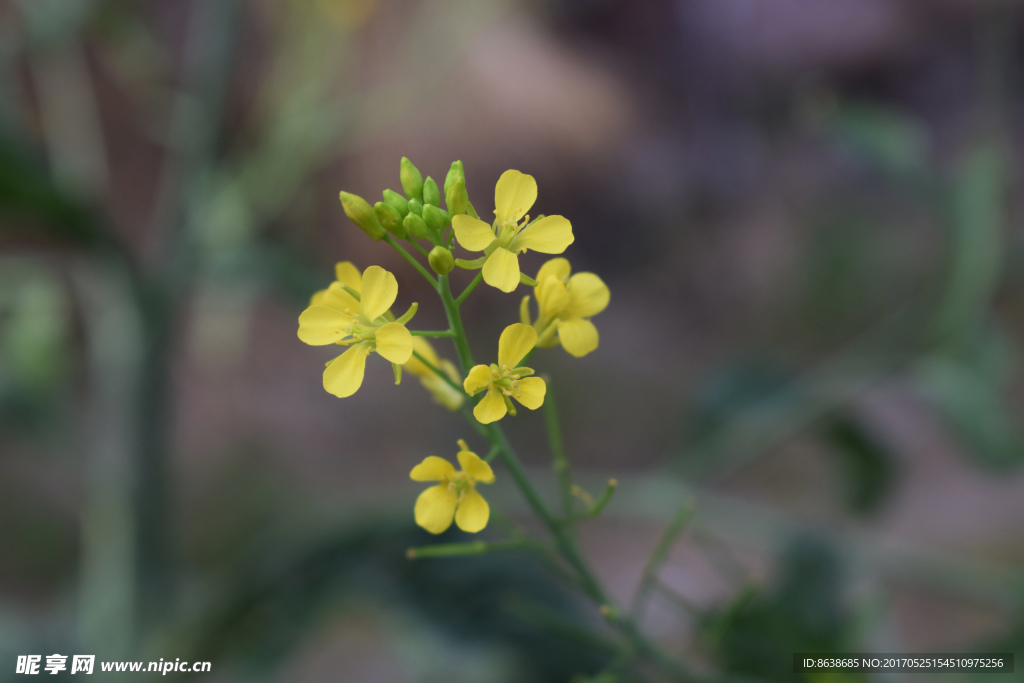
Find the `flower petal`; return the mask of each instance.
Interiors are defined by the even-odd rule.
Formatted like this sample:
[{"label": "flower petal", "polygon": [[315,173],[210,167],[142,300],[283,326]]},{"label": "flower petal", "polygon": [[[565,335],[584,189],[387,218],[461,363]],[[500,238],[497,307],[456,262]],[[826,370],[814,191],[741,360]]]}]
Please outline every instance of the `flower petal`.
[{"label": "flower petal", "polygon": [[370,346],[366,344],[358,344],[351,347],[344,353],[328,365],[323,374],[323,387],[330,393],[341,398],[353,395],[360,388],[364,375],[366,358],[370,351]]},{"label": "flower petal", "polygon": [[571,267],[569,261],[564,258],[560,257],[549,260],[542,265],[537,275],[536,280],[540,282],[548,277],[554,277],[564,282],[567,280],[571,272]]},{"label": "flower petal", "polygon": [[536,344],[537,338],[537,332],[533,327],[519,323],[515,323],[505,328],[499,339],[498,362],[499,366],[507,366],[514,369],[518,364]]},{"label": "flower petal", "polygon": [[506,293],[513,292],[520,282],[520,270],[517,255],[503,248],[499,247],[493,251],[484,264],[482,271],[484,282]]},{"label": "flower petal", "polygon": [[460,451],[457,456],[462,470],[473,479],[479,482],[490,484],[496,479],[492,469],[489,464],[482,459],[476,454],[470,451]]},{"label": "flower petal", "polygon": [[558,323],[558,335],[563,347],[567,352],[576,357],[581,357],[586,355],[597,348],[599,343],[599,334],[593,323],[588,320],[580,318],[573,318],[568,320],[563,320]]},{"label": "flower petal", "polygon": [[546,385],[543,379],[536,377],[528,377],[518,381],[520,395],[515,399],[529,409],[535,410],[543,404],[546,393]]},{"label": "flower petal", "polygon": [[359,301],[342,288],[341,283],[335,281],[325,290],[320,293],[318,304],[326,306],[351,315],[357,313],[361,310]]},{"label": "flower petal", "polygon": [[414,510],[416,523],[430,533],[439,534],[447,530],[453,521],[456,503],[456,494],[444,485],[437,485],[422,492],[417,499]]},{"label": "flower petal", "polygon": [[502,174],[496,185],[495,192],[495,202],[496,214],[499,221],[512,220],[517,221],[527,213],[536,201],[537,195],[537,185],[534,177],[515,170],[508,170]]},{"label": "flower petal", "polygon": [[437,456],[427,456],[422,462],[414,467],[410,474],[410,478],[415,481],[437,481],[454,476],[456,472],[454,467],[449,461]]},{"label": "flower petal", "polygon": [[481,364],[473,367],[462,384],[468,394],[473,395],[486,388],[492,383],[493,379],[490,370],[487,366]]},{"label": "flower petal", "polygon": [[562,279],[549,276],[542,280],[538,280],[538,286],[534,289],[538,304],[541,319],[549,319],[557,317],[563,314],[570,302],[570,296]]},{"label": "flower petal", "polygon": [[336,280],[340,283],[348,286],[356,290],[361,292],[361,282],[362,278],[359,270],[350,262],[344,261],[336,263],[335,268]]},{"label": "flower petal", "polygon": [[574,240],[570,222],[563,217],[558,215],[544,217],[521,231],[513,240],[510,249],[518,253],[526,249],[532,249],[541,253],[556,254],[562,253]]},{"label": "flower petal", "polygon": [[412,355],[413,345],[413,337],[405,326],[397,322],[391,322],[380,327],[376,332],[376,351],[382,356],[393,363],[402,364],[406,363]]},{"label": "flower petal", "polygon": [[474,489],[469,489],[464,493],[463,498],[459,503],[455,517],[456,523],[461,530],[470,533],[477,533],[485,528],[489,519],[489,506],[481,494]]},{"label": "flower petal", "polygon": [[361,294],[361,306],[363,314],[368,320],[372,322],[385,313],[392,305],[397,297],[398,287],[396,278],[393,274],[378,266],[371,266],[364,272]]},{"label": "flower petal", "polygon": [[346,336],[343,328],[349,325],[351,319],[343,313],[335,309],[320,305],[313,305],[304,310],[298,320],[299,324],[298,333],[299,340],[311,345],[323,345],[332,344]]},{"label": "flower petal", "polygon": [[520,312],[520,321],[524,324],[531,325],[530,312],[530,307],[529,305],[530,299],[529,295],[525,295],[521,301],[519,312]]},{"label": "flower petal", "polygon": [[465,249],[478,252],[483,251],[495,240],[495,235],[491,226],[483,221],[464,214],[460,214],[452,217],[452,225],[459,244]]},{"label": "flower petal", "polygon": [[610,291],[606,284],[597,275],[587,272],[576,274],[569,279],[568,288],[571,300],[568,317],[577,317],[588,318],[602,312],[608,305],[610,298]]},{"label": "flower petal", "polygon": [[488,424],[498,420],[505,416],[507,409],[503,398],[500,392],[492,388],[476,406],[473,411],[475,417],[481,424]]}]

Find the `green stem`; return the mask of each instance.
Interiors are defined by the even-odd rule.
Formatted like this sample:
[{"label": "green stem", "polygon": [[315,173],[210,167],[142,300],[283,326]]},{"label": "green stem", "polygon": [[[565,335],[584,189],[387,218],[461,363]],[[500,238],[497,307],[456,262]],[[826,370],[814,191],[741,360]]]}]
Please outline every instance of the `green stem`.
[{"label": "green stem", "polygon": [[429,256],[429,251],[427,250],[416,241],[413,238],[408,241],[421,253],[425,256]]},{"label": "green stem", "polygon": [[476,287],[482,279],[482,272],[480,270],[471,282],[455,301],[455,305],[460,308],[462,304],[469,295]]},{"label": "green stem", "polygon": [[562,508],[563,521],[570,524],[573,514],[573,499],[571,491],[572,483],[571,471],[565,450],[563,438],[555,400],[551,387],[550,379],[546,378],[547,390],[543,406],[549,443],[553,458],[553,468],[558,479]]},{"label": "green stem", "polygon": [[450,378],[447,374],[443,372],[429,361],[422,355],[418,352],[414,350],[412,354],[432,372],[457,391],[464,394],[465,393],[464,389]]},{"label": "green stem", "polygon": [[649,558],[634,597],[631,612],[637,623],[642,621],[647,604],[656,584],[659,570],[666,560],[673,545],[692,517],[695,509],[695,502],[692,498],[681,506],[679,510],[670,522]]},{"label": "green stem", "polygon": [[442,544],[423,546],[409,549],[406,554],[409,559],[478,555],[482,555],[494,551],[518,549],[528,546],[528,542],[524,540],[516,540],[500,542],[486,542],[480,541],[465,543]]},{"label": "green stem", "polygon": [[382,240],[388,244],[407,260],[430,284],[434,290],[438,290],[438,285],[433,275],[417,260],[406,250],[401,245],[396,242],[390,234],[386,234]]},{"label": "green stem", "polygon": [[412,336],[439,338],[450,338],[454,336],[454,333],[450,330],[443,331],[411,331]]},{"label": "green stem", "polygon": [[439,291],[448,320],[450,330],[454,332],[453,340],[459,359],[464,374],[468,375],[469,371],[475,364],[470,350],[459,310],[459,305],[452,297],[448,275],[442,275],[439,279]]}]

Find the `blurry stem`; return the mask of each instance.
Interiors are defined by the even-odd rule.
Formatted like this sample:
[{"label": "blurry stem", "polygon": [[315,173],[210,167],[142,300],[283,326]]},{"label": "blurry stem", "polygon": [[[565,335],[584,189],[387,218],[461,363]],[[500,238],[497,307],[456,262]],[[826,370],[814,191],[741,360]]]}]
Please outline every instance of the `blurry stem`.
[{"label": "blurry stem", "polygon": [[425,256],[429,256],[429,251],[420,245],[417,241],[410,239],[409,241],[419,252]]},{"label": "blurry stem", "polygon": [[140,306],[143,317],[143,352],[137,445],[138,477],[136,486],[138,525],[138,573],[147,617],[157,618],[171,601],[170,571],[167,450],[171,384],[170,375],[173,335],[180,302],[188,288],[193,270],[190,229],[197,209],[205,198],[205,182],[214,167],[223,113],[242,3],[238,0],[219,0],[192,4],[182,90],[176,98],[171,119],[169,163],[164,173],[156,221],[158,234],[162,230],[164,242],[155,276],[142,288]]},{"label": "blurry stem", "polygon": [[438,290],[438,284],[434,276],[429,273],[423,265],[389,235],[385,235],[383,239],[388,244],[409,262],[430,284],[432,288],[436,291]]},{"label": "blurry stem", "polygon": [[667,527],[651,554],[646,565],[632,602],[631,612],[637,623],[642,623],[648,601],[658,579],[658,573],[661,567],[667,559],[672,547],[692,517],[695,510],[695,500],[691,497],[680,508]]},{"label": "blurry stem", "polygon": [[431,372],[444,381],[451,387],[460,393],[465,394],[464,388],[454,382],[449,376],[434,365],[421,354],[417,351],[413,350],[413,356],[426,366]]},{"label": "blurry stem", "polygon": [[698,618],[702,615],[702,610],[696,605],[677,591],[668,586],[658,578],[655,578],[652,585],[654,589],[675,606],[689,617]]},{"label": "blurry stem", "polygon": [[550,448],[553,458],[553,468],[557,476],[562,507],[563,522],[571,525],[573,513],[572,478],[569,462],[566,455],[556,403],[551,387],[550,378],[546,378],[547,388],[544,403],[545,420]]},{"label": "blurry stem", "polygon": [[466,543],[444,544],[431,545],[409,549],[406,556],[410,559],[478,555],[482,555],[494,551],[520,549],[528,546],[529,542],[525,539],[518,539],[509,541],[497,542],[489,542],[479,541]]}]

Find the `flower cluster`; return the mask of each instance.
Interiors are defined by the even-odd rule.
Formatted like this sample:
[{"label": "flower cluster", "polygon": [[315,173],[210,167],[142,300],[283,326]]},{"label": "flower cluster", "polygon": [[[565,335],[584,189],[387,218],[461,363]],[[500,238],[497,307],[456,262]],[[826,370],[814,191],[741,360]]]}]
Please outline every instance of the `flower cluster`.
[{"label": "flower cluster", "polygon": [[[557,257],[543,264],[534,280],[522,272],[519,257],[529,251],[558,255],[575,241],[570,221],[559,215],[531,217],[527,214],[538,199],[535,178],[512,169],[502,174],[495,188],[493,222],[482,221],[469,199],[462,162],[454,161],[442,187],[429,176],[425,178],[406,157],[400,162],[401,193],[388,189],[374,206],[355,194],[340,193],[344,213],[373,240],[386,242],[421,273],[439,295],[449,321],[448,331],[409,330],[408,325],[419,307],[415,302],[399,317],[390,310],[398,298],[398,282],[392,273],[374,264],[362,272],[347,260],[336,265],[334,282],[313,296],[299,318],[298,338],[309,345],[339,345],[346,349],[327,364],[322,377],[325,391],[342,398],[354,395],[362,385],[367,358],[374,352],[392,364],[397,385],[404,369],[415,375],[437,403],[454,412],[461,412],[486,435],[494,422],[517,414],[517,403],[533,411],[543,406],[548,385],[526,363],[536,349],[561,345],[571,356],[582,357],[598,348],[599,336],[591,319],[606,308],[611,294],[602,280],[592,273],[572,273],[568,260]],[[470,534],[484,529],[489,518],[489,505],[475,488],[478,483],[490,484],[496,479],[490,465],[460,440],[457,456],[461,470],[435,455],[426,458],[410,472],[412,480],[439,482],[419,495],[415,507],[416,524],[434,534],[442,533],[454,523]],[[520,322],[508,325],[500,335],[496,363],[473,364],[461,319],[460,306],[480,281],[508,294],[522,284],[532,288],[538,315],[532,319],[529,294],[520,303]],[[480,271],[459,297],[452,296],[449,276],[455,267]],[[450,338],[454,344],[461,367],[440,356],[425,337]],[[431,272],[399,243],[405,240],[424,256]],[[483,255],[473,259],[454,258],[454,246]],[[491,453],[501,454],[496,444]]]}]

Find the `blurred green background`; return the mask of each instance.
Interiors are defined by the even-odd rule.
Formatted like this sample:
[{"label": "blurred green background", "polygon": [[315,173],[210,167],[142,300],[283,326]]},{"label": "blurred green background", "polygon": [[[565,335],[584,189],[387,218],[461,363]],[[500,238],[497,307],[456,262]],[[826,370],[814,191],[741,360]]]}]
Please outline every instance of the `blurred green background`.
[{"label": "blurred green background", "polygon": [[[619,668],[600,639],[582,637],[579,626],[602,630],[600,616],[533,558],[514,554],[409,562],[404,549],[433,540],[413,525],[410,467],[428,454],[449,455],[466,430],[409,379],[395,388],[385,364],[372,364],[356,398],[337,400],[321,388],[324,354],[296,340],[297,315],[342,259],[395,271],[404,302],[420,301],[419,326],[437,329],[444,313],[406,263],[348,223],[336,198],[341,188],[372,199],[397,183],[402,154],[436,179],[462,158],[473,203],[489,209],[495,180],[508,167],[533,174],[540,187],[537,211],[568,216],[577,237],[565,256],[610,284],[612,305],[596,319],[602,346],[580,361],[555,348],[535,358],[554,378],[573,470],[593,493],[612,475],[620,488],[601,518],[580,525],[584,549],[616,598],[628,602],[662,529],[682,502],[696,499],[696,515],[662,570],[645,625],[658,640],[712,680],[807,681],[905,680],[792,675],[792,652],[1009,652],[1024,653],[1024,241],[1021,174],[1024,5],[1008,0],[479,0],[1,0],[0,5],[0,680],[13,679],[17,654],[95,654],[98,659],[211,660],[207,681],[492,682],[659,679],[657,672]],[[463,310],[481,354],[517,315],[518,299],[482,287]],[[554,491],[541,415],[520,415],[510,433],[538,480]],[[492,526],[534,523],[499,468]],[[532,274],[544,258],[531,253],[523,265]]]}]

